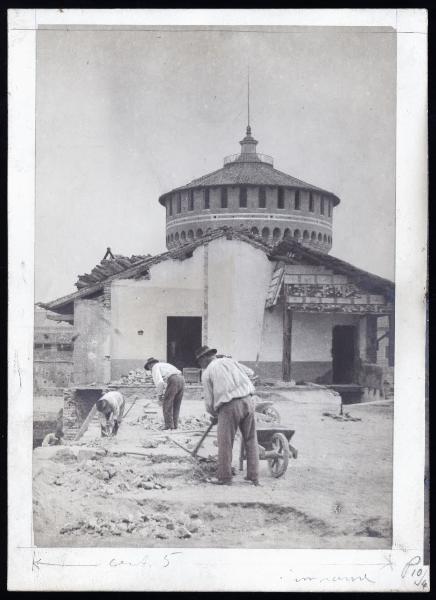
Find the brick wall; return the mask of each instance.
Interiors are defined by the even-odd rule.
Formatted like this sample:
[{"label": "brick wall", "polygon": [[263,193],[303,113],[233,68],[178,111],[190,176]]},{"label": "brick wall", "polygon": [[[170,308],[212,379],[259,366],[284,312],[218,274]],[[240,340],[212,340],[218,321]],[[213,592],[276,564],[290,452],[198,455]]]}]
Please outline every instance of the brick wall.
[{"label": "brick wall", "polygon": [[[295,209],[295,190],[284,189],[284,209],[279,209],[277,203],[278,187],[266,187],[266,208],[259,208],[259,186],[247,186],[247,207],[239,207],[239,186],[226,186],[228,197],[227,209],[221,207],[221,187],[209,188],[209,209],[204,208],[204,189],[193,190],[194,202],[193,210],[188,210],[188,199],[187,192],[181,192],[181,211],[177,212],[177,204],[176,193],[171,196],[172,208],[172,215],[168,209],[169,196],[167,202],[167,246],[171,247],[197,236],[200,229],[203,235],[208,230],[224,226],[257,228],[260,234],[265,227],[270,233],[263,238],[270,243],[284,238],[285,232],[293,237],[298,231],[302,239],[305,230],[310,238],[300,240],[305,244],[326,252],[331,249],[332,223],[333,208],[329,217],[328,208],[329,199],[325,197],[325,207],[324,214],[320,214],[321,198],[318,193],[313,193],[313,211],[309,211],[309,191],[300,190],[300,209]],[[313,233],[316,239],[311,239]],[[317,239],[320,234],[322,239]]]},{"label": "brick wall", "polygon": [[57,360],[51,361],[47,359],[34,359],[33,372],[34,393],[38,393],[44,391],[46,387],[66,387],[70,385],[72,379],[73,367],[73,360]]},{"label": "brick wall", "polygon": [[73,380],[74,384],[95,384],[106,383],[110,381],[110,309],[108,305],[110,301],[110,288],[108,288],[100,298],[91,300],[76,300],[74,309],[75,319],[76,339],[74,343],[74,363]]},{"label": "brick wall", "polygon": [[105,388],[82,389],[78,388],[69,388],[64,391],[63,426],[65,440],[73,440],[92,407],[104,392]]}]

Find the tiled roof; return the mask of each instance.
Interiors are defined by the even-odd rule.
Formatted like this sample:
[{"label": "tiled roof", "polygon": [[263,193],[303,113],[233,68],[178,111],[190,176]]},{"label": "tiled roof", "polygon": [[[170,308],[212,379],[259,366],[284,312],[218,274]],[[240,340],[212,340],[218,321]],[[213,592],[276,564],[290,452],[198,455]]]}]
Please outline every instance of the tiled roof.
[{"label": "tiled roof", "polygon": [[121,255],[115,255],[110,259],[104,259],[97,265],[93,268],[90,274],[79,275],[78,280],[75,285],[79,289],[81,289],[105,280],[109,277],[117,273],[123,272],[127,269],[136,266],[141,263],[146,259],[151,257],[151,255],[133,255],[129,258]]},{"label": "tiled roof", "polygon": [[283,260],[285,263],[296,264],[302,263],[306,264],[319,265],[331,270],[338,274],[342,274],[348,276],[358,285],[372,293],[378,293],[385,294],[392,302],[394,298],[394,292],[395,286],[393,282],[389,280],[360,269],[349,263],[333,256],[302,245],[292,239],[280,241],[270,252],[270,258],[273,260]]},{"label": "tiled roof", "polygon": [[328,195],[333,198],[334,205],[339,204],[340,200],[336,195],[332,193],[298,179],[274,168],[270,165],[264,162],[233,162],[226,165],[222,168],[192,181],[186,185],[173,189],[172,191],[162,195],[159,199],[160,203],[164,204],[167,194],[194,188],[206,186],[235,185],[280,186],[300,189],[311,190]]},{"label": "tiled roof", "polygon": [[[188,242],[166,252],[153,256],[135,256],[130,259],[116,255],[115,259],[119,261],[113,265],[111,274],[106,263],[113,263],[114,259],[104,260],[91,271],[92,275],[80,276],[76,285],[79,289],[77,291],[47,303],[39,303],[43,308],[62,313],[68,312],[74,300],[99,294],[106,283],[118,279],[138,278],[144,275],[154,265],[169,259],[177,259],[182,260],[190,257],[195,249],[217,238],[224,237],[242,240],[267,253],[271,250],[270,246],[263,241],[260,237],[253,234],[247,229],[234,230],[226,227],[216,229],[194,241]],[[102,263],[106,265],[108,273],[105,277],[103,271],[99,268]],[[119,268],[120,260],[126,261],[126,265],[123,269]]]},{"label": "tiled roof", "polygon": [[[62,314],[71,310],[71,305],[76,299],[95,296],[99,294],[103,288],[105,283],[118,279],[138,278],[144,276],[152,266],[169,259],[178,260],[183,260],[191,257],[195,249],[219,238],[235,239],[243,241],[264,252],[270,260],[291,264],[303,263],[317,265],[322,265],[338,273],[347,275],[355,280],[358,284],[372,292],[386,294],[393,299],[394,293],[394,285],[391,281],[371,274],[335,257],[304,246],[292,239],[284,240],[273,246],[266,244],[259,235],[255,235],[247,228],[234,229],[226,226],[213,230],[197,240],[183,244],[178,247],[154,256],[136,256],[126,260],[126,267],[105,277],[101,274],[100,280],[85,285],[75,292],[47,303],[39,303],[45,308]],[[277,293],[278,286],[274,285],[270,290],[271,294]],[[280,284],[280,273],[278,268],[275,283]],[[115,260],[126,259],[123,257],[115,256]],[[84,283],[82,275],[80,279]]]}]

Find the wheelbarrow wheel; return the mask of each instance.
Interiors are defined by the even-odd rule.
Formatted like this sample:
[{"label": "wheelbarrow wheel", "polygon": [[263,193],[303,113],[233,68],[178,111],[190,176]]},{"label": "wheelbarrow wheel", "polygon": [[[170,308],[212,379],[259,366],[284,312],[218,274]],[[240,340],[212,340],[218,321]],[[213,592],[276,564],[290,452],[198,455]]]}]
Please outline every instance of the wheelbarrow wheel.
[{"label": "wheelbarrow wheel", "polygon": [[281,433],[274,433],[272,437],[272,450],[276,453],[276,457],[268,459],[268,464],[271,475],[276,478],[280,477],[286,472],[289,460],[289,444],[287,438]]}]

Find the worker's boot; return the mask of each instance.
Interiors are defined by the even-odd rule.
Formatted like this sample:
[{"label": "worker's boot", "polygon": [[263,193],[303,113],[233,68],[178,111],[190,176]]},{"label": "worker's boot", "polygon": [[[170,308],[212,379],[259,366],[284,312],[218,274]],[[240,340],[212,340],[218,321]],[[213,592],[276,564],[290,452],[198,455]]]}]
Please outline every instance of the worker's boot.
[{"label": "worker's boot", "polygon": [[244,480],[245,481],[248,483],[250,483],[255,486],[261,486],[261,485],[258,479],[256,480],[249,479],[248,477],[245,477]]},{"label": "worker's boot", "polygon": [[232,485],[232,481],[230,480],[221,480],[215,477],[214,477],[206,480],[207,483],[209,483],[217,485]]}]

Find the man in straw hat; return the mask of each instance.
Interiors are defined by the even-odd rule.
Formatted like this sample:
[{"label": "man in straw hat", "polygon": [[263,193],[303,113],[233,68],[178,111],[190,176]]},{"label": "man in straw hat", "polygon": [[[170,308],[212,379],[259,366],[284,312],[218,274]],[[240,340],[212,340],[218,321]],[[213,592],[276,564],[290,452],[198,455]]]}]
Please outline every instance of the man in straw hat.
[{"label": "man in straw hat", "polygon": [[209,481],[221,485],[230,485],[232,481],[232,451],[236,430],[240,429],[247,453],[247,474],[246,479],[255,485],[259,485],[258,476],[259,464],[254,402],[251,396],[256,391],[245,371],[237,361],[227,357],[217,358],[217,350],[207,346],[203,346],[196,351],[196,359],[203,370],[202,377],[206,408],[218,425],[217,430],[218,452],[218,467],[217,478]]},{"label": "man in straw hat", "polygon": [[152,357],[145,362],[144,369],[150,371],[156,388],[159,400],[162,404],[165,429],[177,429],[181,404],[183,397],[185,381],[181,372],[174,366],[168,363],[160,361]]}]

